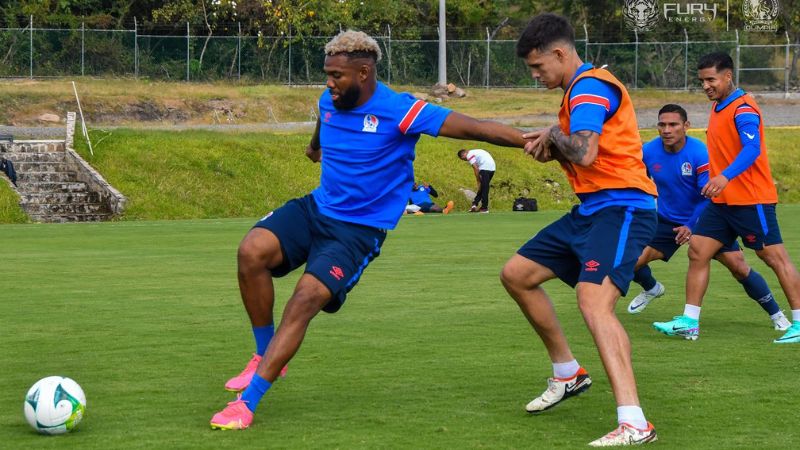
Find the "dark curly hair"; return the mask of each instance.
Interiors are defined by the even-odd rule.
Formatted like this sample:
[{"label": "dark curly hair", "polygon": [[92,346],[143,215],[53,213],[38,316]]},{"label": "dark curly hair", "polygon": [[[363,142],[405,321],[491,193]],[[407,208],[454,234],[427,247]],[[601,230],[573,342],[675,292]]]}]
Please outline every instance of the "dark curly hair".
[{"label": "dark curly hair", "polygon": [[518,57],[525,59],[532,50],[540,51],[548,48],[551,44],[561,41],[566,42],[574,47],[575,41],[575,36],[573,28],[565,17],[551,13],[545,13],[536,16],[530,20],[518,41],[516,45],[516,52]]}]

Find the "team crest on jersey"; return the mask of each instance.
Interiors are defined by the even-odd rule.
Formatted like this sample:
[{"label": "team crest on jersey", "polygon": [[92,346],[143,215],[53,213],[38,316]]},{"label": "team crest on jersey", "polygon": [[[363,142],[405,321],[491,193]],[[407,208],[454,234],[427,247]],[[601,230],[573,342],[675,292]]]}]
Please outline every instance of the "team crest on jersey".
[{"label": "team crest on jersey", "polygon": [[692,167],[690,163],[688,162],[684,162],[681,166],[681,172],[683,176],[691,176],[692,174]]},{"label": "team crest on jersey", "polygon": [[369,132],[376,132],[379,124],[379,120],[375,115],[371,114],[367,114],[364,118],[363,127],[362,131]]}]

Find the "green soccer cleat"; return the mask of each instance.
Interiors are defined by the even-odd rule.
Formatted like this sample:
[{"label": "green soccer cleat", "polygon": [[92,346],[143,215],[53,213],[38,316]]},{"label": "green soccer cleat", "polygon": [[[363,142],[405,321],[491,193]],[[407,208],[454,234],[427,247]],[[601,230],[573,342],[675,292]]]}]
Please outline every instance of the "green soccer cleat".
[{"label": "green soccer cleat", "polygon": [[697,340],[699,336],[699,321],[686,316],[682,315],[673,317],[673,320],[668,322],[654,322],[653,326],[657,331],[670,336],[681,336],[688,340]]},{"label": "green soccer cleat", "polygon": [[774,343],[780,344],[791,343],[800,343],[800,321],[794,321],[783,336],[775,340],[774,339]]}]

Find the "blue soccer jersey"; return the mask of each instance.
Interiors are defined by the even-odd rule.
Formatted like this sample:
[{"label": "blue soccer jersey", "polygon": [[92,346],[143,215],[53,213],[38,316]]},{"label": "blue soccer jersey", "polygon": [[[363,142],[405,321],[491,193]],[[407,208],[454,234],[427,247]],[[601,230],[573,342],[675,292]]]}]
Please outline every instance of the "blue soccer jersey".
[{"label": "blue soccer jersey", "polygon": [[416,189],[412,190],[410,197],[411,203],[417,205],[429,204],[433,203],[430,195],[431,191],[430,187],[422,185],[418,185]]},{"label": "blue soccer jersey", "polygon": [[707,149],[704,143],[694,137],[686,136],[686,143],[682,149],[675,153],[665,150],[660,136],[643,145],[643,159],[649,173],[656,185],[658,190],[657,210],[659,215],[672,222],[693,228],[698,217],[709,201],[700,194],[701,189],[708,181],[709,162]]},{"label": "blue soccer jersey", "polygon": [[403,213],[413,182],[413,162],[415,158],[415,146],[421,134],[437,136],[450,110],[418,100],[408,93],[398,94],[379,82],[374,94],[365,104],[349,110],[336,109],[327,90],[320,96],[319,107],[321,116],[319,136],[322,153],[320,186],[312,192],[321,213],[332,218],[382,229],[394,229]]}]

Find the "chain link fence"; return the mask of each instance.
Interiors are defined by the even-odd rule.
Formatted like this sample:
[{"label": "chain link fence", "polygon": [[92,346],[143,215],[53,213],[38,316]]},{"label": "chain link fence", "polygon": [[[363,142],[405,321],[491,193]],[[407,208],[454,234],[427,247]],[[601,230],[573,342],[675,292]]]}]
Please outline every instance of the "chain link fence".
[{"label": "chain link fence", "polygon": [[[146,78],[164,80],[201,81],[230,80],[295,85],[323,84],[325,79],[323,71],[324,46],[332,37],[252,36],[193,36],[188,25],[184,36],[139,34],[139,30],[101,30],[37,28],[32,24],[24,28],[0,28],[0,78],[39,78],[77,76]],[[750,90],[790,92],[800,88],[798,60],[800,45],[790,43],[787,35],[784,41],[765,44],[746,44],[735,31],[727,40],[691,41],[685,31],[683,39],[670,42],[639,41],[637,34],[633,42],[591,42],[584,26],[584,38],[577,41],[576,47],[585,60],[598,66],[607,65],[631,88],[688,89],[696,86],[694,65],[701,54],[717,50],[730,52],[737,62],[736,78],[739,84]],[[447,45],[447,67],[449,80],[459,85],[477,87],[537,87],[524,64],[515,54],[515,40],[492,40],[487,29],[487,38],[483,40],[448,40]],[[438,40],[394,39],[389,27],[384,36],[375,36],[385,55],[378,66],[379,78],[391,84],[429,86],[437,81]]]}]

